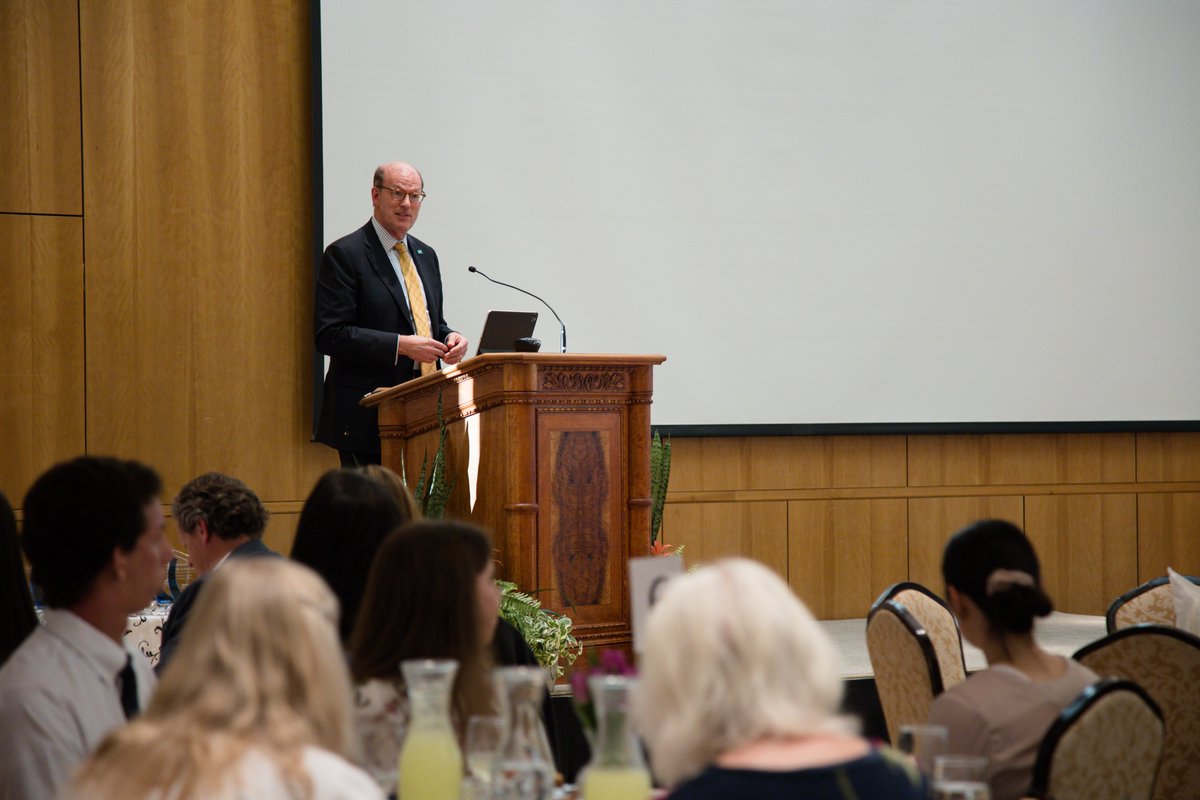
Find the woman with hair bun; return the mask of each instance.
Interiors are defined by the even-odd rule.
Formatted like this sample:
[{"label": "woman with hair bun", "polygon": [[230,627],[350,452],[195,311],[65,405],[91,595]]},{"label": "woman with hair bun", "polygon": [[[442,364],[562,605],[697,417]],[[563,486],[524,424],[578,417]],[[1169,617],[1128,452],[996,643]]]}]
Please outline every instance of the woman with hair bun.
[{"label": "woman with hair bun", "polygon": [[1054,604],[1042,588],[1039,561],[1031,543],[1019,528],[1009,522],[985,519],[960,530],[946,544],[942,565],[949,603],[959,622],[963,637],[985,653],[989,667],[935,698],[929,722],[947,726],[951,751],[988,757],[993,800],[1017,798],[1027,794],[1040,741],[1057,717],[1097,676],[1082,664],[1042,649],[1032,637],[1034,619],[1051,614]]}]

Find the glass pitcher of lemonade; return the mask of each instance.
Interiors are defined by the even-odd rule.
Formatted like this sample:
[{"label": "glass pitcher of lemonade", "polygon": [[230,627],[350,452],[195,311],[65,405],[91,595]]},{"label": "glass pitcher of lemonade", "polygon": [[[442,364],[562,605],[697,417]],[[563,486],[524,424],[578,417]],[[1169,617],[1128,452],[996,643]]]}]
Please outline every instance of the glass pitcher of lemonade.
[{"label": "glass pitcher of lemonade", "polygon": [[458,797],[464,774],[462,754],[451,723],[450,712],[451,693],[458,665],[456,660],[407,660],[400,664],[406,686],[410,713],[409,725],[399,757],[399,800],[444,800]]},{"label": "glass pitcher of lemonade", "polygon": [[596,708],[597,725],[593,757],[584,772],[581,783],[583,800],[644,800],[651,795],[651,779],[630,720],[630,700],[637,679],[630,676],[600,675],[589,679],[589,690]]}]

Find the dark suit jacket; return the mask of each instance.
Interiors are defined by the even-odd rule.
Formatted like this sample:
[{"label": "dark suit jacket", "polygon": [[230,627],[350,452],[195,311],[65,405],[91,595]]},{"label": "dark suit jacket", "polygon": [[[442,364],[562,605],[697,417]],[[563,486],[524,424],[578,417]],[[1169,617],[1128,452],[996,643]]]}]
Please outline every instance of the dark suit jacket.
[{"label": "dark suit jacket", "polygon": [[[180,643],[182,630],[200,592],[207,576],[202,576],[189,584],[181,593],[179,597],[173,604],[163,628],[159,661],[154,668],[160,674]],[[229,553],[229,558],[267,556],[280,557],[272,551],[259,539],[253,539],[240,545]]]},{"label": "dark suit jacket", "polygon": [[[317,428],[317,440],[341,451],[380,452],[376,409],[357,405],[363,395],[377,388],[403,383],[419,373],[419,369],[410,358],[396,359],[397,335],[413,335],[415,331],[404,291],[370,220],[362,228],[330,244],[323,254],[316,287],[314,321],[316,350],[332,358],[325,381],[321,410]],[[443,302],[439,263],[433,249],[410,235],[408,239],[409,251],[422,282],[431,319],[432,337],[442,342],[452,331],[443,318]]]}]

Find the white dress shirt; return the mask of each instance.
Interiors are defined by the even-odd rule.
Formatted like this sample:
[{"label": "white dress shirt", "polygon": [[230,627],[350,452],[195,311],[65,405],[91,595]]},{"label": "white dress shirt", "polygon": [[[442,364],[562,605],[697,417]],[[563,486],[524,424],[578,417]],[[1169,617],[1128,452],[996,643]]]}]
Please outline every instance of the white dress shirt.
[{"label": "white dress shirt", "polygon": [[147,707],[157,681],[147,659],[119,644],[71,612],[47,608],[43,624],[30,635],[0,669],[0,800],[31,800],[54,797],[59,788],[108,732],[126,722],[120,701],[118,677],[130,655],[136,676],[140,708]]},{"label": "white dress shirt", "polygon": [[[409,307],[409,322],[416,331],[416,324],[412,318],[411,303],[408,294],[407,286],[400,263],[398,254],[395,249],[397,245],[402,244],[407,250],[407,235],[401,241],[392,236],[373,215],[371,221],[392,267],[397,277],[400,288]],[[424,292],[423,284],[414,262],[414,273],[422,292]],[[399,355],[399,334],[397,334],[397,346],[396,359],[394,363],[398,363]],[[432,319],[430,319],[431,331],[432,329]]]}]

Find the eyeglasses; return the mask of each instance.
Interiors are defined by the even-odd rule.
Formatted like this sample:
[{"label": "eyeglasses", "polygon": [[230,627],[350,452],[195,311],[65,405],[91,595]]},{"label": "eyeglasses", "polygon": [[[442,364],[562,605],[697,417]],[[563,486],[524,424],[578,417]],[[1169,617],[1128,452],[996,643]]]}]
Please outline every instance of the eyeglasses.
[{"label": "eyeglasses", "polygon": [[413,205],[420,204],[426,196],[425,191],[420,191],[412,193],[408,193],[400,189],[378,184],[374,188],[388,191],[396,202],[401,202],[406,197]]}]

